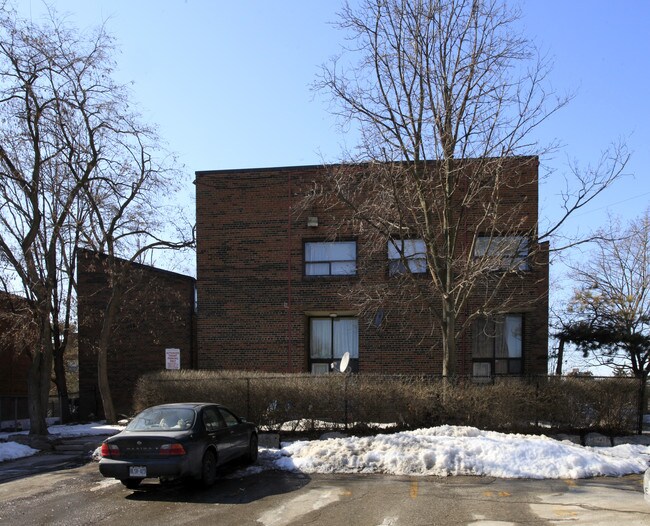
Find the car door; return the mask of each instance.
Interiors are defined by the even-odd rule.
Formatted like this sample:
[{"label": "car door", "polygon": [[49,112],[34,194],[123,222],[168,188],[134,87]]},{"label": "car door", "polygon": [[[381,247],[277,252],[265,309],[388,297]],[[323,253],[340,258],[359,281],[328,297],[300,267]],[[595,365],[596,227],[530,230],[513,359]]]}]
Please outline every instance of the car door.
[{"label": "car door", "polygon": [[218,454],[218,463],[221,464],[227,461],[233,457],[231,436],[224,420],[216,406],[211,406],[203,408],[202,416],[204,425],[208,438],[208,442],[216,447]]},{"label": "car door", "polygon": [[223,407],[219,407],[220,414],[228,430],[230,444],[233,457],[238,457],[248,453],[249,439],[249,433],[248,426],[242,424],[240,419],[231,412]]}]

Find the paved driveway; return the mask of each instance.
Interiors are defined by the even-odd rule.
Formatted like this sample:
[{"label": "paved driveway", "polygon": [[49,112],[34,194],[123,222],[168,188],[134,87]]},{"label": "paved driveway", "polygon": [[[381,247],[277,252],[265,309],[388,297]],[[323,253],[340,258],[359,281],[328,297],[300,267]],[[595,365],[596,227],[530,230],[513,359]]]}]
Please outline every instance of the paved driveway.
[{"label": "paved driveway", "polygon": [[0,525],[83,525],[87,524],[134,525],[168,525],[201,524],[274,526],[303,525],[414,526],[473,524],[482,526],[516,524],[604,524],[650,525],[650,504],[644,500],[641,475],[573,481],[553,480],[505,480],[486,477],[401,477],[374,475],[306,475],[269,471],[243,477],[235,471],[228,473],[211,489],[201,489],[178,483],[162,485],[154,481],[143,484],[141,491],[127,490],[118,482],[100,477],[95,462],[84,466],[14,479],[0,484]]}]

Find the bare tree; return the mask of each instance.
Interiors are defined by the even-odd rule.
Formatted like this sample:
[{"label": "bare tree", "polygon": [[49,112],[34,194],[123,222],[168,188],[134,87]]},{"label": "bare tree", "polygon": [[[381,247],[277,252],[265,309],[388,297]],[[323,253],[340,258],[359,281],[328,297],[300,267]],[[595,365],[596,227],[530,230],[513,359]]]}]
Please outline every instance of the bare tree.
[{"label": "bare tree", "polygon": [[567,310],[575,321],[564,328],[564,336],[569,342],[575,343],[599,365],[604,365],[616,370],[622,370],[645,382],[650,372],[650,208],[641,216],[624,227],[618,220],[613,220],[607,229],[601,232],[603,240],[596,244],[588,256],[572,267],[573,278],[577,285]]},{"label": "bare tree", "polygon": [[[362,280],[351,294],[361,312],[372,313],[391,296],[402,311],[407,308],[429,311],[434,330],[441,335],[443,351],[443,377],[455,376],[457,340],[476,318],[521,308],[520,277],[527,264],[542,271],[546,266],[543,241],[557,230],[555,224],[546,232],[539,232],[536,218],[526,212],[526,207],[538,207],[525,196],[538,195],[529,187],[536,184],[537,156],[547,151],[534,142],[533,131],[570,99],[553,95],[544,83],[550,67],[515,29],[518,14],[496,0],[362,0],[353,7],[347,4],[340,14],[340,27],[349,32],[351,46],[324,68],[316,87],[331,93],[336,113],[348,123],[357,125],[362,135],[358,151],[342,165],[333,167],[326,181],[307,198],[307,205],[344,206],[353,214],[345,226],[369,239],[364,248],[368,256],[385,256],[388,242],[406,270],[388,284],[373,285]],[[565,213],[559,223],[611,184],[619,174],[626,159],[624,152],[616,149],[608,163],[591,173],[580,173],[580,189],[564,193]],[[417,259],[426,266],[427,281],[413,275]],[[408,240],[422,242],[419,255]],[[540,298],[525,298],[528,305]]]},{"label": "bare tree", "polygon": [[[101,331],[95,343],[95,351],[97,355],[98,385],[106,420],[112,423],[116,422],[117,418],[112,399],[108,373],[108,357],[112,335],[120,319],[119,314],[124,303],[131,305],[133,300],[141,302],[143,298],[130,296],[129,291],[132,286],[134,270],[129,263],[140,262],[154,250],[179,250],[194,247],[193,230],[175,208],[163,206],[164,194],[172,189],[175,172],[157,163],[150,152],[156,150],[157,139],[151,130],[147,131],[142,130],[137,134],[123,137],[119,145],[121,152],[114,157],[106,175],[98,168],[99,177],[83,191],[89,207],[82,234],[82,244],[105,256],[97,259],[97,264],[102,266],[108,282],[109,297],[101,317]],[[174,218],[174,232],[165,232]],[[154,289],[149,293],[155,297]]]},{"label": "bare tree", "polygon": [[[126,186],[131,197],[122,209],[103,208],[104,223],[119,222],[127,209],[134,218],[138,216],[136,194],[168,192],[170,177],[150,178],[139,185],[138,167],[150,160],[146,152],[156,148],[153,136],[129,107],[128,90],[112,81],[112,39],[100,28],[88,35],[64,24],[53,11],[43,24],[23,20],[6,7],[0,11],[0,194],[0,246],[13,276],[7,283],[24,294],[32,308],[32,323],[39,342],[31,348],[32,362],[29,374],[29,408],[32,434],[47,434],[45,418],[54,358],[63,359],[75,313],[75,262],[78,243],[91,243],[93,235],[87,232],[89,225],[98,220],[97,203],[109,199],[111,185]],[[58,391],[65,393],[65,378],[56,366]],[[133,144],[144,146],[134,149]]]}]

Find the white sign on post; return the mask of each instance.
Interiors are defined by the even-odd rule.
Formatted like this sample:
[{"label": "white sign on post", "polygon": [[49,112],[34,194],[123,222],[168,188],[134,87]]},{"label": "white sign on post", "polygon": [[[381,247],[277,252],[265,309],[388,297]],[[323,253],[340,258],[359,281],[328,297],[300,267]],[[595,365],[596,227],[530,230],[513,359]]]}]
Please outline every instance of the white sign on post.
[{"label": "white sign on post", "polygon": [[172,348],[165,349],[166,367],[167,370],[180,370],[180,349]]}]

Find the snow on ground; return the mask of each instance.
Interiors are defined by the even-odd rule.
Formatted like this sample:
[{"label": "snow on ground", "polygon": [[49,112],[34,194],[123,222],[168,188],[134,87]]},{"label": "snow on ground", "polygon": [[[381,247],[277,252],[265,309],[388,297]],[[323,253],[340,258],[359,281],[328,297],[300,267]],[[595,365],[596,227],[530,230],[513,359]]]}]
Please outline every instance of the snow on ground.
[{"label": "snow on ground", "polygon": [[[506,478],[560,478],[573,479],[597,476],[619,476],[646,471],[650,465],[650,447],[637,445],[621,445],[614,447],[585,447],[566,441],[558,441],[544,436],[507,434],[480,430],[472,427],[443,426],[413,431],[364,437],[352,437],[284,443],[280,449],[261,449],[258,464],[238,472],[238,476],[254,474],[266,469],[276,469],[309,473],[376,473],[423,476],[478,475]],[[96,424],[69,426],[50,426],[50,433],[62,436],[80,436],[109,434],[119,431],[122,427]],[[0,443],[0,461],[35,454],[36,450],[12,442]],[[6,439],[7,434],[0,434],[0,439]]]},{"label": "snow on ground", "polygon": [[[107,425],[102,422],[92,422],[94,423],[81,424],[59,425],[49,425],[48,430],[51,435],[66,437],[71,437],[114,434],[124,429],[125,426],[115,425]],[[0,440],[6,440],[9,435],[21,434],[26,435],[28,431],[13,432],[4,432],[0,433]]]},{"label": "snow on ground", "polygon": [[49,426],[48,430],[50,434],[66,437],[101,435],[109,435],[114,434],[124,429],[126,426],[112,425],[108,425],[101,423],[92,423],[88,424],[62,425]]},{"label": "snow on ground", "polygon": [[0,443],[0,462],[6,460],[10,460],[30,456],[36,454],[39,450],[30,447],[25,445],[14,442],[8,442],[6,443]]},{"label": "snow on ground", "polygon": [[435,428],[378,436],[341,438],[313,441],[302,441],[286,444],[279,450],[267,449],[261,451],[260,462],[264,467],[309,473],[381,473],[399,475],[430,475],[437,476],[460,475],[480,475],[504,478],[563,478],[572,479],[606,475],[617,476],[645,471],[650,465],[650,446],[626,445],[602,448],[585,447],[565,441],[561,442],[548,437],[527,435],[513,435],[484,431],[469,427],[442,426]]},{"label": "snow on ground", "polygon": [[[100,435],[108,435],[116,433],[125,428],[121,426],[106,425],[102,423],[91,423],[87,424],[65,425],[52,425],[48,427],[49,434],[64,437],[70,437]],[[14,442],[6,442],[9,436],[15,434],[27,434],[28,430],[16,433],[0,433],[0,462],[4,461],[33,455],[39,451],[33,448]]]}]

